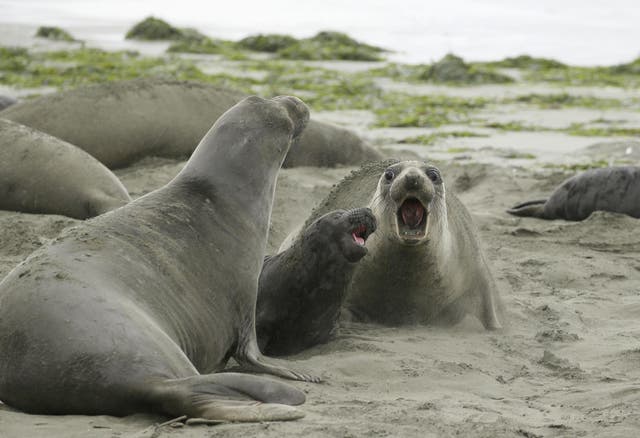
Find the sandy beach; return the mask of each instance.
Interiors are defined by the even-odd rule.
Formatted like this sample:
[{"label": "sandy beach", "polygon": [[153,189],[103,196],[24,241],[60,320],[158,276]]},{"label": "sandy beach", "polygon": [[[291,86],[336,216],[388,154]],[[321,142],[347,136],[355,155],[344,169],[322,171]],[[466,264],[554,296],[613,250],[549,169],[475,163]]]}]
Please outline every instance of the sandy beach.
[{"label": "sandy beach", "polygon": [[[295,422],[185,426],[179,425],[157,426],[168,419],[144,414],[122,418],[108,417],[27,415],[0,404],[0,438],[150,437],[235,437],[239,436],[372,437],[620,437],[637,435],[640,428],[640,324],[640,220],[613,213],[596,212],[583,222],[549,221],[509,216],[504,210],[522,201],[547,197],[561,181],[593,163],[640,165],[640,138],[636,135],[609,135],[605,129],[588,136],[576,136],[567,131],[571,126],[640,128],[640,89],[611,86],[575,86],[520,82],[502,85],[452,86],[413,83],[389,78],[376,80],[381,90],[401,91],[417,96],[433,95],[491,100],[464,120],[435,127],[388,127],[377,125],[375,112],[363,109],[315,110],[312,106],[313,117],[352,129],[389,156],[429,159],[440,167],[447,189],[456,193],[472,214],[504,304],[507,325],[501,332],[486,332],[478,321],[470,317],[451,329],[419,326],[393,328],[366,324],[343,324],[334,340],[287,359],[293,367],[323,377],[324,383],[292,383],[307,393],[306,417]],[[267,250],[272,253],[340,179],[356,167],[326,168],[300,167],[280,171]],[[78,220],[63,217],[0,211],[0,279],[32,252]],[[165,184],[183,168],[184,160],[148,157],[133,165],[115,171],[134,199]],[[618,99],[615,107],[540,106],[515,99],[533,94]],[[472,136],[439,136],[427,145],[405,139],[464,130],[476,133]],[[0,94],[22,98],[29,94],[24,88],[3,86]],[[347,61],[322,63],[324,69],[354,70]],[[511,121],[537,129],[506,130],[499,127]],[[228,60],[220,63],[229,73],[242,67]]]}]

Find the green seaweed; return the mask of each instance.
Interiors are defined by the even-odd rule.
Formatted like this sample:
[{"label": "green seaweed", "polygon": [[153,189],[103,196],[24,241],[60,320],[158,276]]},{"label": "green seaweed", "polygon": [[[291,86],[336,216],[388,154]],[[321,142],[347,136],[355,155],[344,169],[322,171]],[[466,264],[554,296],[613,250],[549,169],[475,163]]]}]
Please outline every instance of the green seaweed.
[{"label": "green seaweed", "polygon": [[274,53],[287,48],[297,43],[299,41],[292,36],[280,34],[258,34],[254,35],[251,35],[238,41],[238,45],[243,48],[249,50],[261,52],[267,52]]},{"label": "green seaweed", "polygon": [[516,97],[513,101],[520,103],[525,103],[537,105],[542,108],[561,108],[567,106],[575,107],[598,108],[614,108],[622,106],[622,102],[618,99],[606,98],[599,98],[592,96],[580,96],[572,95],[565,92],[553,94],[541,94],[533,93]]},{"label": "green seaweed", "polygon": [[487,69],[479,65],[467,64],[462,58],[450,53],[431,65],[424,68],[418,79],[428,81],[439,83],[477,84],[496,83],[509,83],[513,82],[513,78]]},{"label": "green seaweed", "polygon": [[590,127],[580,123],[574,123],[564,130],[566,132],[571,135],[578,136],[600,136],[604,137],[619,136],[640,136],[640,128],[607,126],[608,127]]},{"label": "green seaweed", "polygon": [[583,171],[595,168],[609,167],[609,162],[605,160],[598,160],[596,161],[587,163],[565,164],[547,163],[543,165],[544,168],[555,169],[559,169],[565,171],[576,172]]},{"label": "green seaweed", "polygon": [[531,125],[527,125],[520,121],[510,121],[508,122],[492,122],[484,124],[485,127],[499,130],[504,131],[513,131],[517,132],[524,131],[536,131],[545,130],[545,128]]},{"label": "green seaweed", "polygon": [[129,39],[152,40],[174,40],[179,39],[183,36],[183,32],[179,29],[173,26],[161,19],[150,16],[140,22],[134,25],[126,34],[125,38]]},{"label": "green seaweed", "polygon": [[546,70],[554,68],[566,68],[566,65],[558,61],[552,59],[546,58],[533,57],[529,55],[521,55],[516,57],[510,57],[503,59],[505,60],[483,63],[483,64],[488,66],[504,68],[513,68],[529,70]]},{"label": "green seaweed", "polygon": [[344,33],[328,31],[323,31],[310,38],[302,39],[284,48],[277,51],[278,56],[284,59],[311,60],[344,60],[367,61],[379,61],[383,59],[381,55],[385,50],[381,48],[356,41]]},{"label": "green seaweed", "polygon": [[536,155],[530,153],[522,152],[517,152],[513,151],[502,155],[502,158],[509,159],[533,159],[537,158]]},{"label": "green seaweed", "polygon": [[380,106],[372,108],[377,117],[377,126],[382,127],[436,127],[447,124],[469,122],[469,114],[474,111],[485,107],[489,101],[483,98],[468,98],[440,95],[431,95],[415,96],[402,93],[387,92],[382,94]]},{"label": "green seaweed", "polygon": [[40,38],[44,38],[59,41],[63,41],[72,42],[77,41],[70,33],[61,28],[52,26],[42,26],[38,28],[35,36]]},{"label": "green seaweed", "polygon": [[450,131],[446,132],[435,132],[430,134],[414,136],[415,137],[409,137],[402,139],[397,143],[405,143],[427,145],[431,145],[435,143],[438,139],[445,138],[457,138],[480,137],[488,137],[488,135],[469,131]]}]

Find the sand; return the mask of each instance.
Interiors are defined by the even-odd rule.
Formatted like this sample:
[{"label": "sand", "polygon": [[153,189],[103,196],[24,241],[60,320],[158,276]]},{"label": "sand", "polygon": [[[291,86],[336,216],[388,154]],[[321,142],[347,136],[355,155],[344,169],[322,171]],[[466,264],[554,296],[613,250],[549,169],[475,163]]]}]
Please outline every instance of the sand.
[{"label": "sand", "polygon": [[[473,317],[452,328],[414,327],[392,328],[360,324],[342,325],[335,340],[289,358],[292,367],[324,377],[324,384],[293,383],[307,393],[307,403],[301,407],[307,417],[296,422],[205,426],[156,426],[168,419],[144,414],[123,418],[107,417],[25,415],[0,403],[0,437],[179,437],[240,436],[371,437],[467,437],[637,436],[640,425],[640,264],[640,220],[617,214],[597,212],[581,223],[510,217],[504,210],[518,202],[547,196],[571,171],[544,167],[548,163],[583,163],[602,159],[640,165],[640,142],[634,138],[577,137],[554,131],[506,132],[476,128],[488,137],[446,138],[429,147],[399,143],[402,138],[433,132],[426,128],[371,129],[372,114],[363,111],[313,113],[319,120],[334,121],[352,128],[390,155],[423,157],[437,161],[448,189],[456,192],[474,217],[504,304],[508,324],[502,332],[486,332]],[[294,227],[304,220],[314,206],[350,169],[294,168],[280,172],[268,247],[271,253]],[[58,216],[0,212],[0,279],[20,261],[76,220]],[[640,125],[637,109],[592,111],[575,109],[545,110],[498,107],[485,110],[480,117],[490,121],[517,121],[554,128],[599,118],[621,120],[628,125]],[[167,182],[185,165],[182,161],[148,158],[116,172],[135,199]],[[394,84],[404,90],[413,87],[413,92],[473,96],[508,96],[536,92],[588,93],[600,96],[622,96],[625,90],[606,88],[527,88],[520,85],[459,88]],[[513,152],[534,154],[536,158],[510,158]],[[11,95],[20,96],[20,90],[9,90]]]}]

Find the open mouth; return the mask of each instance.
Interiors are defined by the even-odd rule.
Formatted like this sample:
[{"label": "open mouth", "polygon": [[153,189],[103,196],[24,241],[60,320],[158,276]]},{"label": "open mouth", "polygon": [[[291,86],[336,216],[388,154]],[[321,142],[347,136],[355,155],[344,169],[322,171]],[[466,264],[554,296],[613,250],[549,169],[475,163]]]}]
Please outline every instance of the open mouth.
[{"label": "open mouth", "polygon": [[426,234],[426,228],[428,216],[427,208],[416,198],[407,198],[398,209],[397,214],[397,219],[398,235],[406,242],[416,243],[424,238]]},{"label": "open mouth", "polygon": [[369,236],[373,230],[369,230],[366,225],[360,223],[351,233],[352,237],[355,243],[361,246],[365,246],[366,241]]}]

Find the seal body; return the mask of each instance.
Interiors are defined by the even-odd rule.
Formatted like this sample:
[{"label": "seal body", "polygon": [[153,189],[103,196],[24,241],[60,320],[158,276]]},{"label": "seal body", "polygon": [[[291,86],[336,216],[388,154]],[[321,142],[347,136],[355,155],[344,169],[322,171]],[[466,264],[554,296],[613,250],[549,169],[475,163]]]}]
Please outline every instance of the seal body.
[{"label": "seal body", "polygon": [[[178,158],[189,156],[213,122],[228,109],[247,96],[236,91],[201,83],[144,78],[140,79],[87,86],[44,96],[15,105],[2,112],[1,117],[21,123],[64,140],[81,148],[111,169],[125,167],[137,160],[147,156]],[[310,121],[302,136],[297,141],[283,167],[355,165],[380,158],[380,153],[365,143],[355,134],[339,127],[318,121]]]},{"label": "seal body", "polygon": [[291,247],[265,260],[259,280],[256,320],[258,340],[262,352],[271,355],[293,354],[317,344],[327,342],[334,330],[351,276],[356,265],[367,253],[365,242],[376,229],[375,218],[369,208],[360,208],[348,211],[338,210],[326,214],[316,220],[301,233]]},{"label": "seal body", "polygon": [[492,275],[485,261],[471,217],[461,202],[451,193],[446,192],[443,177],[438,169],[424,162],[390,160],[366,165],[342,180],[312,214],[310,220],[333,208],[350,208],[355,204],[368,202],[377,220],[378,228],[366,244],[370,254],[355,267],[348,289],[344,307],[355,319],[391,325],[436,323],[449,324],[457,322],[467,314],[475,315],[487,329],[501,328],[498,294]]},{"label": "seal body", "polygon": [[277,173],[292,139],[298,136],[309,116],[306,107],[297,98],[283,97],[268,100],[252,97],[240,102],[219,119],[204,138],[183,170],[169,184],[120,208],[72,228],[22,262],[0,284],[0,399],[9,405],[30,413],[123,415],[151,411],[174,417],[183,415],[230,421],[255,421],[299,418],[301,413],[288,405],[303,403],[305,395],[291,386],[273,380],[235,373],[209,374],[221,369],[230,357],[255,370],[293,379],[314,379],[265,362],[258,349],[255,333],[255,306],[258,277],[262,262]]},{"label": "seal body", "polygon": [[68,143],[33,129],[8,120],[0,119],[0,209],[30,213],[57,214],[79,219],[86,219],[120,207],[131,200],[126,189],[115,175],[101,163],[82,150]]},{"label": "seal body", "polygon": [[1,95],[0,96],[0,111],[1,111],[6,108],[17,103],[17,100],[9,96]]},{"label": "seal body", "polygon": [[530,201],[515,206],[506,212],[518,216],[529,216],[544,219],[564,219],[574,221],[580,221],[585,219],[592,213],[599,210],[626,214],[633,217],[640,218],[640,167],[625,166],[621,167],[614,167],[591,169],[565,180],[552,194],[548,199]]}]

